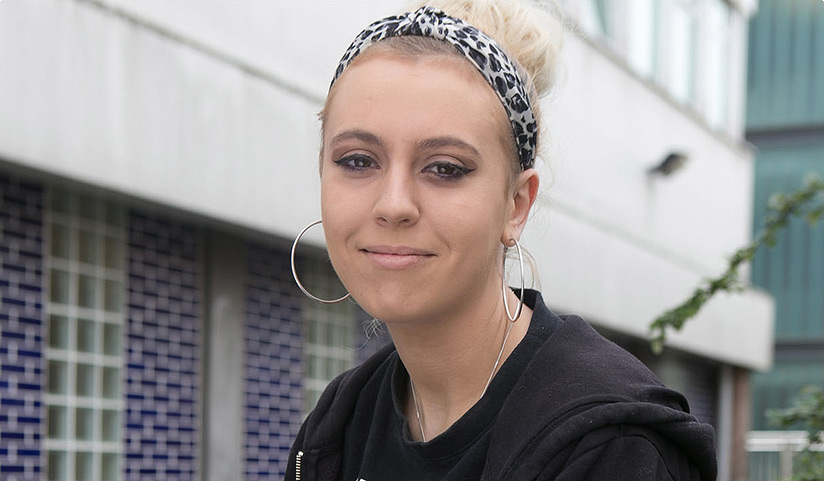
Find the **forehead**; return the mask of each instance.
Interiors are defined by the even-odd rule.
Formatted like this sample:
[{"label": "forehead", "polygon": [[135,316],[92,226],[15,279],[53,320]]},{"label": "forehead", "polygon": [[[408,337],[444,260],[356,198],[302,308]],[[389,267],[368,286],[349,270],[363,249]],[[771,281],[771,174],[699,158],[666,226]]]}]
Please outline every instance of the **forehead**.
[{"label": "forehead", "polygon": [[481,74],[466,60],[458,57],[439,55],[412,58],[380,51],[363,53],[340,77],[331,91],[324,114],[324,139],[334,136],[337,130],[354,128],[423,134],[427,132],[442,135],[466,135],[478,140],[506,138],[510,129],[504,109],[496,95]]}]

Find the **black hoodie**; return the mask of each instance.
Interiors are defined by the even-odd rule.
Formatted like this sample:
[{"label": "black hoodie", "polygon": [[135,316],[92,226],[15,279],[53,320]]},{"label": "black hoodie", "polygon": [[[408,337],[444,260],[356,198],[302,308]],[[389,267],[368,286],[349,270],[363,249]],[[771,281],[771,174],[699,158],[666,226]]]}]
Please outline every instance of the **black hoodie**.
[{"label": "black hoodie", "polygon": [[[547,309],[537,291],[527,291],[524,302],[534,310],[530,332],[538,325],[550,327],[515,379],[499,381],[512,361],[504,364],[484,398],[495,395],[493,384],[498,383],[502,401],[488,429],[480,437],[483,454],[472,472],[482,480],[713,480],[717,477],[713,429],[690,416],[686,400],[680,394],[666,388],[642,363],[618,346],[602,337],[578,316],[559,317]],[[302,427],[292,448],[285,480],[342,480],[342,466],[360,462],[360,458],[344,459],[368,444],[368,436],[387,426],[368,426],[378,397],[384,396],[400,361],[392,345],[384,348],[360,366],[336,378],[328,387]],[[371,476],[367,481],[386,481]],[[400,473],[392,479],[409,477]]]}]

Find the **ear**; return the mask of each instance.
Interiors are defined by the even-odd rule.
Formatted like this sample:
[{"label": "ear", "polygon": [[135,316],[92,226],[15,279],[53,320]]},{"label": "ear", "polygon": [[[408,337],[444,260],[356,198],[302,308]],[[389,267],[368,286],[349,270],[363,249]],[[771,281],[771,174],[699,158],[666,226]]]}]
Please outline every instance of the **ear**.
[{"label": "ear", "polygon": [[512,244],[510,240],[512,238],[520,240],[521,235],[525,226],[531,208],[537,196],[539,184],[539,177],[536,170],[534,168],[523,171],[519,174],[509,200],[510,208],[502,236],[501,241],[506,247]]}]

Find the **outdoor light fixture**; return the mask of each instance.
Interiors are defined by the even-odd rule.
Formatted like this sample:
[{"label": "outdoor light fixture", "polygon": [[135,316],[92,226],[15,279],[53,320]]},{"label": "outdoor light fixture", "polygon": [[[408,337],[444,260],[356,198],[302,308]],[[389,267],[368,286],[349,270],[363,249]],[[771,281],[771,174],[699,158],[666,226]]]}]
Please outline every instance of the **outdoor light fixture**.
[{"label": "outdoor light fixture", "polygon": [[654,175],[669,176],[682,168],[686,164],[688,157],[685,153],[677,151],[671,151],[659,164],[647,170],[647,174],[652,176]]}]

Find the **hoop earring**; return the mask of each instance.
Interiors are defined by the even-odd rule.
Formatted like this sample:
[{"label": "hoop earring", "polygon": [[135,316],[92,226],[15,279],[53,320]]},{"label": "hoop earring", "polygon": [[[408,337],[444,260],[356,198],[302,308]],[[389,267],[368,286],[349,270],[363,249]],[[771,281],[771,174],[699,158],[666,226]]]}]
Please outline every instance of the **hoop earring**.
[{"label": "hoop earring", "polygon": [[524,271],[522,251],[519,243],[517,239],[510,238],[515,244],[518,253],[520,272],[521,282],[519,302],[514,316],[510,314],[507,298],[507,287],[505,279],[506,253],[508,247],[505,246],[502,264],[502,293],[506,314],[509,321],[513,323],[517,321],[521,314],[524,303]]},{"label": "hoop earring", "polygon": [[350,293],[348,293],[342,297],[332,300],[321,299],[311,294],[303,285],[300,281],[296,270],[295,259],[295,254],[298,243],[304,234],[312,227],[319,224],[322,224],[322,219],[311,223],[302,229],[293,242],[291,250],[291,264],[292,274],[295,281],[300,290],[308,297],[318,302],[326,304],[331,304],[338,303],[350,297]]}]

